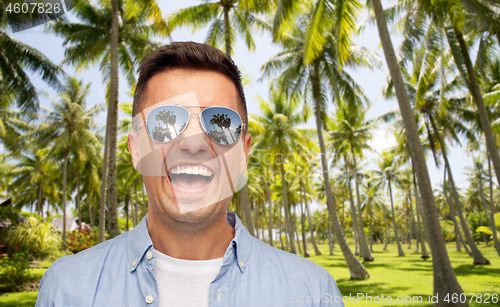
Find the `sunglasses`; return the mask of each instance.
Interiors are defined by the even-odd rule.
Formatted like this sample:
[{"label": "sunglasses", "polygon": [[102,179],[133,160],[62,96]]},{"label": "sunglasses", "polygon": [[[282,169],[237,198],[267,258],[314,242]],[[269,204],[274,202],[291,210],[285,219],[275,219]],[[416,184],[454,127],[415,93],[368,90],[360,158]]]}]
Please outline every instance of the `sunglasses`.
[{"label": "sunglasses", "polygon": [[[220,145],[232,145],[237,141],[241,133],[245,129],[245,125],[242,121],[241,116],[234,110],[226,107],[212,106],[187,105],[183,106],[175,105],[165,105],[153,108],[147,115],[145,120],[136,128],[132,131],[137,131],[145,122],[147,131],[153,140],[159,143],[167,143],[172,141],[178,137],[186,128],[189,122],[191,114],[195,113],[199,115],[200,122],[205,133],[215,142]],[[201,112],[190,112],[184,107],[197,107],[202,109]]]}]

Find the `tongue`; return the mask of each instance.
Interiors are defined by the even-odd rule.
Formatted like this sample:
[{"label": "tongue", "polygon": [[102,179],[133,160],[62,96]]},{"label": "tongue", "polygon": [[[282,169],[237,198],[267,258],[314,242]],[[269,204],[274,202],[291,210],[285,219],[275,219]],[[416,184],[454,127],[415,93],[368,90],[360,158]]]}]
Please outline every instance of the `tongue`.
[{"label": "tongue", "polygon": [[175,185],[179,186],[180,187],[190,189],[194,189],[202,187],[206,184],[206,180],[203,176],[195,175],[178,175],[177,179],[175,181]]}]

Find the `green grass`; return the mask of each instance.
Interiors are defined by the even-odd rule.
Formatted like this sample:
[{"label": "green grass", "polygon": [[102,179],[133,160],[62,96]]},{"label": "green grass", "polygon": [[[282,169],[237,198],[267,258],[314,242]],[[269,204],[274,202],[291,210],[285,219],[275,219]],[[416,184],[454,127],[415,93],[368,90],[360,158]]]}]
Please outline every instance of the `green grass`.
[{"label": "green grass", "polygon": [[0,306],[5,307],[31,307],[35,305],[38,293],[39,292],[19,292],[17,293],[11,293],[0,295]]},{"label": "green grass", "polygon": [[[35,306],[36,300],[38,295],[38,291],[33,291],[29,292],[6,293],[0,294],[0,306],[5,307],[24,307],[31,306],[29,307]],[[46,270],[45,268],[33,268],[35,269],[30,269],[31,277],[34,278],[41,279]],[[43,265],[46,266],[50,266],[51,262],[44,262]]]},{"label": "green grass", "polygon": [[[411,250],[406,249],[407,245],[403,246],[406,256],[400,258],[397,253],[397,246],[389,243],[387,251],[382,251],[383,245],[379,244],[373,246],[375,262],[363,262],[370,275],[369,279],[359,281],[349,280],[350,274],[337,244],[334,249],[335,255],[329,256],[328,245],[319,245],[323,255],[319,256],[313,256],[309,258],[324,268],[334,277],[343,296],[355,296],[359,293],[363,293],[369,296],[392,296],[393,304],[383,303],[371,303],[364,300],[350,301],[346,300],[346,306],[433,306],[428,300],[433,291],[432,261],[420,259],[420,254],[414,254],[414,244]],[[481,252],[491,261],[492,265],[484,266],[472,266],[472,259],[464,252],[456,252],[454,244],[448,244],[447,247],[450,259],[460,284],[465,293],[487,293],[491,294],[497,293],[499,300],[497,304],[491,303],[491,298],[489,304],[472,302],[468,306],[500,306],[500,258],[492,247],[486,248],[480,248]],[[424,303],[397,303],[395,299],[399,296],[405,297],[422,296]],[[468,296],[468,303],[472,296]],[[311,248],[310,252],[315,253]]]},{"label": "green grass", "polygon": [[[396,244],[390,244],[387,251],[382,251],[383,244],[374,245],[374,251],[375,261],[363,263],[372,277],[361,281],[353,281],[349,280],[350,275],[337,244],[335,250],[335,255],[330,256],[327,245],[321,244],[320,248],[324,255],[319,256],[313,256],[309,258],[327,270],[335,279],[343,296],[349,297],[350,293],[354,297],[359,293],[365,293],[370,296],[392,296],[393,304],[381,303],[366,304],[364,300],[360,300],[356,303],[347,301],[345,306],[433,306],[427,301],[432,292],[433,279],[432,274],[432,262],[420,259],[420,254],[414,254],[414,244],[410,251],[404,245],[406,257],[398,257]],[[465,293],[497,293],[500,299],[500,259],[493,248],[480,248],[484,255],[491,261],[493,265],[483,266],[472,266],[472,260],[464,251],[460,253],[456,252],[454,244],[448,244],[448,252],[458,279]],[[14,306],[18,307],[29,306],[34,306],[38,292],[20,292],[0,295],[0,306],[5,307]],[[398,304],[395,301],[398,296],[422,296],[423,303]],[[41,278],[46,269],[30,269],[33,277]],[[477,303],[473,301],[469,306],[500,306],[500,302],[496,304]],[[47,262],[43,262],[44,267],[51,264]],[[472,298],[468,295],[468,301]]]}]

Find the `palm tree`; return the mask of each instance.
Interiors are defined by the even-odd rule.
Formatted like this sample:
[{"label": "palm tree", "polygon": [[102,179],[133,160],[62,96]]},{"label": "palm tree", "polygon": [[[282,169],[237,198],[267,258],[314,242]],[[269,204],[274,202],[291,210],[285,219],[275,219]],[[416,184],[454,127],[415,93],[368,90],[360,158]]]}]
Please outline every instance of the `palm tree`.
[{"label": "palm tree", "polygon": [[[136,170],[133,167],[131,156],[127,146],[127,134],[130,130],[132,123],[132,103],[121,103],[120,108],[128,117],[120,120],[119,128],[119,132],[123,134],[118,146],[120,154],[119,157],[119,161],[117,168],[118,178],[124,178],[123,187],[124,190],[127,194],[131,194],[132,188],[134,188],[134,198],[129,195],[129,199],[132,203],[132,207],[133,213],[132,218],[134,227],[138,224],[139,220],[139,213],[138,215],[139,208],[136,183],[143,178],[140,173]],[[144,216],[145,212],[141,215]]]},{"label": "palm tree", "polygon": [[[460,202],[446,151],[446,145],[443,138],[446,132],[453,139],[459,142],[458,136],[455,133],[460,132],[473,141],[475,141],[475,137],[465,125],[458,119],[451,114],[451,110],[457,112],[458,107],[453,104],[447,97],[450,92],[455,92],[459,85],[456,77],[452,77],[450,82],[446,82],[446,75],[443,73],[445,64],[444,56],[441,54],[443,47],[439,39],[440,31],[431,24],[426,34],[427,39],[422,44],[419,48],[414,48],[412,56],[412,73],[405,72],[406,85],[415,106],[415,111],[423,114],[424,122],[426,126],[431,148],[436,159],[436,146],[433,140],[436,138],[441,149],[451,188],[452,195],[465,236],[470,247],[474,258],[474,264],[484,264],[489,261],[484,257],[475,244],[462,212],[462,206]],[[455,223],[454,213],[452,217]],[[450,207],[453,213],[453,206]]]},{"label": "palm tree", "polygon": [[[49,160],[49,149],[45,148],[39,149],[32,145],[26,148],[27,153],[25,154],[21,153],[19,160],[15,167],[7,173],[15,178],[10,185],[10,189],[22,190],[31,185],[36,185],[36,206],[38,214],[43,218],[43,202],[45,193],[45,189],[50,179],[50,173],[55,171],[53,162]],[[25,203],[28,201],[22,199],[27,196],[22,194],[18,198],[18,201]]]},{"label": "palm tree", "polygon": [[[336,203],[334,199],[330,182],[323,133],[325,113],[326,93],[322,90],[327,88],[333,92],[336,101],[340,101],[341,97],[350,105],[362,104],[367,100],[359,87],[347,73],[342,69],[336,37],[330,33],[322,33],[327,37],[326,44],[321,47],[321,51],[309,62],[304,58],[305,44],[308,39],[306,29],[310,26],[307,21],[311,19],[312,13],[307,13],[300,17],[291,33],[283,38],[280,42],[284,50],[273,57],[263,65],[264,76],[268,76],[272,73],[280,73],[283,80],[283,86],[286,91],[291,93],[297,91],[307,92],[307,89],[311,88],[316,118],[316,124],[321,153],[321,161],[326,192],[328,208],[336,236],[353,279],[363,279],[369,276],[365,268],[352,252],[347,244],[336,213]],[[379,65],[377,59],[369,50],[351,45],[352,51],[343,63],[348,66],[364,65],[371,67]],[[308,8],[307,12],[315,12],[315,8]]]},{"label": "palm tree", "polygon": [[[427,220],[429,244],[433,255],[434,293],[443,298],[448,294],[455,294],[459,295],[463,292],[451,265],[446,248],[446,244],[441,229],[428,171],[425,159],[424,151],[422,146],[410,101],[398,62],[395,54],[382,5],[381,0],[372,0],[372,4],[375,15],[377,27],[381,41],[388,68],[393,81],[401,115],[404,123],[415,171],[417,176],[420,194],[423,200],[424,214]],[[458,303],[457,306],[466,306],[467,304]],[[444,301],[441,300],[437,303],[444,305]]]},{"label": "palm tree", "polygon": [[[347,167],[347,156],[350,155],[349,161],[352,159],[352,171],[349,166],[347,173],[347,177],[349,189],[351,193],[351,171],[354,175],[357,204],[357,212],[360,217],[356,217],[356,209],[353,210],[353,219],[359,219],[355,222],[360,226],[358,230],[361,253],[364,261],[373,261],[374,257],[371,253],[367,242],[364,230],[364,222],[362,218],[361,204],[359,188],[358,166],[356,156],[358,155],[362,157],[362,151],[365,149],[372,149],[366,144],[371,138],[372,121],[365,121],[366,109],[359,105],[350,108],[344,102],[340,102],[337,110],[333,115],[333,120],[329,123],[328,128],[331,141],[331,145],[334,151],[341,151],[345,158]],[[352,192],[351,194],[351,203],[352,201]]]},{"label": "palm tree", "polygon": [[[363,186],[364,192],[366,196],[365,205],[367,208],[369,216],[369,233],[370,251],[373,252],[373,220],[374,208],[376,209],[384,215],[384,219],[386,224],[386,229],[387,227],[387,221],[385,213],[385,208],[381,207],[384,206],[380,194],[380,190],[376,186],[372,180],[366,180]],[[387,229],[386,230],[386,239],[387,237]],[[388,241],[386,240],[386,246]],[[384,210],[379,209],[382,208]]]},{"label": "palm tree", "polygon": [[[322,254],[317,245],[314,234],[315,230],[315,227],[312,222],[311,215],[308,202],[308,196],[312,198],[309,192],[312,188],[311,184],[313,181],[309,180],[310,176],[310,170],[315,169],[319,166],[316,157],[314,157],[314,153],[318,151],[315,145],[311,143],[312,148],[310,148],[306,151],[302,152],[302,154],[294,153],[294,160],[298,168],[297,175],[299,178],[299,185],[303,196],[305,216],[306,214],[307,219],[311,241],[316,255],[320,255]],[[303,233],[303,237],[305,241],[305,233]],[[306,224],[303,220],[302,225]],[[304,213],[302,217],[304,220]],[[304,246],[306,245],[304,242]]]},{"label": "palm tree", "polygon": [[284,93],[280,92],[271,85],[270,94],[270,102],[266,102],[262,98],[258,97],[260,110],[263,116],[253,115],[254,122],[261,126],[259,130],[264,132],[256,137],[257,146],[269,148],[273,157],[276,157],[275,162],[281,174],[281,183],[284,206],[286,228],[289,236],[291,252],[297,254],[290,209],[291,204],[288,198],[287,180],[285,178],[285,166],[286,160],[291,150],[297,151],[303,150],[310,146],[310,140],[305,136],[312,132],[295,127],[308,119],[298,110],[299,106],[298,97],[294,97],[288,102]]},{"label": "palm tree", "polygon": [[[66,218],[67,186],[67,166],[70,153],[84,150],[90,152],[96,148],[94,144],[99,142],[95,134],[91,130],[93,126],[93,118],[96,113],[100,111],[101,106],[98,105],[89,110],[86,109],[86,97],[89,87],[82,84],[82,82],[72,77],[67,77],[62,93],[58,95],[60,100],[58,102],[55,98],[52,103],[54,110],[45,108],[47,113],[44,117],[36,132],[41,138],[53,143],[52,147],[48,155],[63,159],[63,167],[62,171],[63,177],[62,205],[63,211],[63,244],[66,249]],[[29,138],[33,134],[29,133],[25,136]],[[98,153],[93,153],[94,158]]]},{"label": "palm tree", "polygon": [[[17,40],[6,33],[7,28],[6,19],[7,12],[3,8],[0,12],[0,56],[1,60],[0,71],[0,91],[4,97],[11,96],[16,103],[18,108],[22,111],[36,112],[39,107],[39,99],[35,87],[28,76],[26,72],[38,73],[44,81],[52,87],[58,90],[62,88],[58,78],[63,73],[62,69],[51,61],[39,51]],[[0,103],[1,107],[7,109],[2,103]],[[0,127],[3,119],[0,116]],[[0,100],[4,100],[3,96]]]},{"label": "palm tree", "polygon": [[[164,28],[162,33],[166,34],[166,25],[158,15],[159,10],[155,1],[130,0],[120,2],[119,8],[117,0],[102,3],[100,8],[87,0],[81,0],[75,7],[74,11],[77,17],[82,20],[82,23],[69,23],[62,21],[56,22],[48,28],[58,35],[66,38],[63,43],[66,47],[64,64],[76,65],[77,69],[85,68],[90,64],[99,63],[101,71],[107,84],[108,112],[103,169],[103,175],[100,206],[102,214],[105,205],[106,193],[105,185],[109,184],[109,233],[111,238],[119,234],[117,210],[117,187],[116,183],[118,104],[118,60],[123,70],[130,88],[134,88],[136,82],[134,72],[140,60],[161,45],[150,40],[151,35]],[[104,240],[104,219],[101,219],[99,238],[100,242]],[[153,23],[148,23],[148,19],[153,19]]]},{"label": "palm tree", "polygon": [[210,23],[209,31],[205,40],[205,42],[215,48],[224,49],[226,54],[231,57],[234,44],[237,32],[245,37],[245,42],[249,50],[255,50],[255,43],[252,36],[252,28],[262,22],[256,15],[262,13],[268,13],[273,11],[275,6],[273,0],[253,1],[225,0],[218,0],[214,1],[202,1],[205,3],[181,9],[170,17],[168,24],[170,31],[182,26],[191,26],[194,31],[204,27]]},{"label": "palm tree", "polygon": [[375,170],[373,171],[375,175],[370,177],[376,182],[378,188],[381,188],[387,186],[390,198],[392,216],[393,228],[398,248],[398,252],[399,256],[406,256],[401,246],[397,229],[396,219],[394,207],[393,193],[392,189],[392,185],[402,173],[398,170],[398,166],[395,162],[395,157],[390,151],[386,151],[382,153],[379,163],[380,170]]},{"label": "palm tree", "polygon": [[[498,255],[500,256],[500,243],[499,243],[496,231],[495,219],[490,217],[494,216],[492,215],[488,216],[488,212],[489,208],[485,195],[483,183],[483,180],[487,178],[482,166],[485,163],[478,157],[473,157],[473,166],[466,167],[468,172],[466,174],[470,177],[469,181],[471,184],[472,191],[479,192],[480,202],[484,209],[489,225],[490,229],[492,229],[492,234],[494,242],[494,246],[496,250]],[[480,208],[478,208],[478,212],[480,212]]]},{"label": "palm tree", "polygon": [[21,152],[25,145],[21,140],[22,140],[21,136],[23,132],[28,131],[33,128],[30,123],[30,119],[36,117],[35,112],[14,110],[11,107],[14,101],[14,95],[8,93],[0,89],[1,94],[0,99],[0,142],[11,154],[15,155]]}]

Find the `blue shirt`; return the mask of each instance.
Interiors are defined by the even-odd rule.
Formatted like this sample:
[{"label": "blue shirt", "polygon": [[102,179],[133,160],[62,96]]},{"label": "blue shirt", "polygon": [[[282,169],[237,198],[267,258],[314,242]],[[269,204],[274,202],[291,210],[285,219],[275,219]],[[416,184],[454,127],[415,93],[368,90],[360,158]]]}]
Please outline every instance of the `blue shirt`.
[{"label": "blue shirt", "polygon": [[[156,256],[147,227],[147,214],[134,229],[77,254],[60,258],[49,267],[41,280],[36,307],[125,306],[158,306],[158,286],[153,273]],[[227,213],[227,222],[235,228],[235,235],[223,257],[223,264],[218,275],[210,284],[209,307],[224,306],[228,307],[243,306],[343,306],[341,294],[333,278],[327,271],[311,261],[270,246],[252,236],[233,211]]]}]

